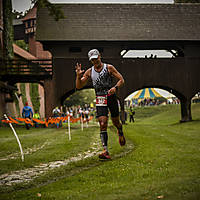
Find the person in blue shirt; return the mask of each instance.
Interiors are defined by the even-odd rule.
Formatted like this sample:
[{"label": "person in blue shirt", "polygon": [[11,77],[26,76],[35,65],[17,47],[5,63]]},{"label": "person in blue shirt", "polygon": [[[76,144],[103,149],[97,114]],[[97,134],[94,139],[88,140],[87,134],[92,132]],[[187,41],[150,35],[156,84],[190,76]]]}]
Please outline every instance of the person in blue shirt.
[{"label": "person in blue shirt", "polygon": [[[24,107],[22,111],[22,117],[31,119],[33,116],[33,112],[31,107],[29,105],[28,107],[28,102],[26,102]],[[26,123],[26,128],[28,131],[29,127],[29,124]]]}]

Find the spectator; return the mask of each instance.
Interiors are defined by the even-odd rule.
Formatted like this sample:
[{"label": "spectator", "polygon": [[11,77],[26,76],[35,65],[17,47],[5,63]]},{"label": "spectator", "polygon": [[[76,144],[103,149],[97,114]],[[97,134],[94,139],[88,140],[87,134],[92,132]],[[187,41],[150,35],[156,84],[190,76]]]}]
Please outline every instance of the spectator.
[{"label": "spectator", "polygon": [[84,113],[85,114],[86,122],[89,123],[89,110],[87,108]]},{"label": "spectator", "polygon": [[[40,116],[37,110],[35,110],[35,112],[33,116],[34,119],[40,119]],[[39,127],[38,126],[38,122],[34,121],[35,128]]]},{"label": "spectator", "polygon": [[[24,107],[22,111],[22,117],[30,119],[33,117],[33,112],[31,107],[29,105],[28,107],[28,102],[26,102]],[[25,123],[26,129],[29,130],[30,126],[28,123]]]},{"label": "spectator", "polygon": [[135,111],[132,110],[132,107],[130,107],[129,116],[129,121],[131,124],[131,121],[134,122],[134,119]]},{"label": "spectator", "polygon": [[[54,108],[52,112],[53,112],[53,117],[55,118],[60,117],[60,113],[61,113],[59,108],[57,107],[55,108]],[[56,123],[56,127],[59,128],[59,123]]]}]

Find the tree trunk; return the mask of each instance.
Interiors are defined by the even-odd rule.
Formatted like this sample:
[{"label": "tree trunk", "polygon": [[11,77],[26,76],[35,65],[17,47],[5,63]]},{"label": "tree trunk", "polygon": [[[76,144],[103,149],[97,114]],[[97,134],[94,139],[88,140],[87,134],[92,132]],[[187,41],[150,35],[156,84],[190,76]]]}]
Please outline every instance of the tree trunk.
[{"label": "tree trunk", "polygon": [[13,51],[13,32],[13,28],[12,19],[13,21],[12,14],[12,4],[11,0],[3,0],[3,28],[4,26],[3,35],[3,55],[4,59],[12,59],[14,54]]}]

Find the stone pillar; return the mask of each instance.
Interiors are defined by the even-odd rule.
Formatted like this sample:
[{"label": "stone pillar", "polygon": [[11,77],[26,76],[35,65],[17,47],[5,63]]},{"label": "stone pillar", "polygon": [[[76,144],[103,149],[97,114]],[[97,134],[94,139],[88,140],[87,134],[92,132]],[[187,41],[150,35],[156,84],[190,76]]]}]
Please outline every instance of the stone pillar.
[{"label": "stone pillar", "polygon": [[[5,104],[6,106],[5,101],[5,93],[4,93],[0,91],[0,119],[4,119],[3,115],[4,115],[5,112],[6,114],[6,108]],[[0,123],[1,125],[1,120]]]},{"label": "stone pillar", "polygon": [[181,118],[180,122],[187,122],[192,120],[191,109],[191,100],[192,99],[188,98],[183,97],[185,98],[180,98],[181,106]]},{"label": "stone pillar", "polygon": [[52,116],[52,110],[57,106],[59,106],[57,101],[56,94],[56,88],[53,80],[45,80],[44,83],[44,89],[45,105],[45,117],[47,118],[51,116]]}]

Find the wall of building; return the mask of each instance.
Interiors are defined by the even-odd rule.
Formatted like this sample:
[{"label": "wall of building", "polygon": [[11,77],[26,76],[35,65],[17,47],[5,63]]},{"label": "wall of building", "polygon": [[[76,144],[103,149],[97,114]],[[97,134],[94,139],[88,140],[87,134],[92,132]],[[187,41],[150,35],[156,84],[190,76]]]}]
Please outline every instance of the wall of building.
[{"label": "wall of building", "polygon": [[4,118],[3,117],[3,113],[4,114],[6,110],[5,105],[5,93],[2,93],[0,90],[0,119]]}]

